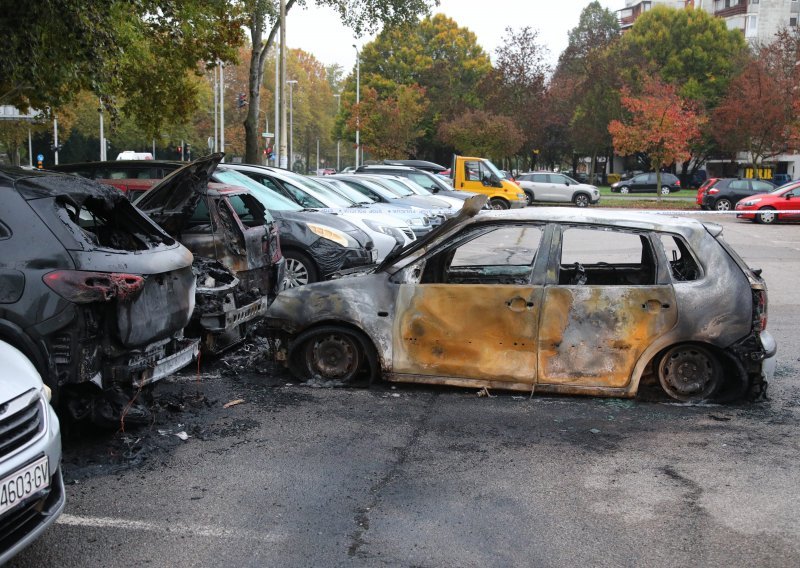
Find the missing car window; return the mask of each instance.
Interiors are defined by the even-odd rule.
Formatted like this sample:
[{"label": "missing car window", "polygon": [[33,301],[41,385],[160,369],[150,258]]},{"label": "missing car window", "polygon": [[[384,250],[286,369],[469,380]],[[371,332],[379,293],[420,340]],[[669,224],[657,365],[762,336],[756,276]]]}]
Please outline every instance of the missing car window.
[{"label": "missing car window", "polygon": [[654,255],[647,235],[603,227],[592,228],[570,227],[563,231],[558,283],[562,285],[655,285],[656,275]]},{"label": "missing car window", "polygon": [[671,274],[675,281],[693,281],[699,279],[701,275],[700,269],[696,261],[682,238],[674,235],[661,234],[660,239],[666,256],[669,263]]}]

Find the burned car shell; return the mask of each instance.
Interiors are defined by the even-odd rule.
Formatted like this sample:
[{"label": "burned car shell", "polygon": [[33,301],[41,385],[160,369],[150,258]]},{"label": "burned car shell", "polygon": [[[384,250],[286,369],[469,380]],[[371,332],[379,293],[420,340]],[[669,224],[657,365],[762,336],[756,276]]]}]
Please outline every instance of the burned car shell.
[{"label": "burned car shell", "polygon": [[40,173],[11,169],[0,171],[3,198],[0,211],[0,337],[23,351],[34,363],[56,396],[65,388],[93,383],[102,388],[139,386],[153,382],[189,363],[197,352],[197,342],[183,339],[181,334],[193,311],[195,282],[191,253],[138,211],[115,189],[69,175]]},{"label": "burned car shell", "polygon": [[[774,370],[775,342],[766,330],[766,287],[762,279],[748,268],[718,237],[722,229],[691,220],[632,214],[544,209],[484,213],[472,218],[480,204],[468,202],[463,212],[383,264],[374,274],[310,286],[282,294],[269,310],[266,321],[285,343],[282,355],[295,372],[353,379],[339,360],[350,351],[364,350],[357,364],[366,366],[373,378],[381,374],[388,380],[544,392],[635,397],[644,375],[655,375],[669,395],[684,400],[743,395],[747,389],[757,396]],[[457,284],[441,281],[454,250],[481,234],[507,227],[534,228],[542,235],[528,268],[513,275],[503,266],[467,267]],[[591,279],[580,281],[578,267],[561,264],[562,240],[568,229],[610,232],[642,243],[641,264],[610,267],[603,262],[581,268]],[[662,239],[680,243],[682,259],[669,261]],[[325,360],[326,349],[335,351],[343,336],[353,338],[345,351]],[[719,298],[711,306],[704,298]],[[630,285],[623,279],[640,280]]]},{"label": "burned car shell", "polygon": [[204,347],[213,353],[218,353],[240,341],[244,336],[246,324],[263,316],[269,303],[278,291],[282,278],[283,263],[276,224],[266,209],[247,189],[208,182],[223,155],[217,154],[198,160],[172,173],[135,202],[169,233],[175,236],[196,255],[194,268],[198,276],[196,315],[192,322],[200,328]]}]

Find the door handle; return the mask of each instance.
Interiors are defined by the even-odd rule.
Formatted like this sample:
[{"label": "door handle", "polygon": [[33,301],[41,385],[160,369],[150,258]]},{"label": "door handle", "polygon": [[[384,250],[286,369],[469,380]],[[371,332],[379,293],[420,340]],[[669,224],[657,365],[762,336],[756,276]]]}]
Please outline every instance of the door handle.
[{"label": "door handle", "polygon": [[643,309],[651,313],[655,313],[660,311],[669,309],[672,305],[668,303],[663,303],[659,300],[655,299],[649,299],[646,303],[642,304],[642,309]]},{"label": "door handle", "polygon": [[520,312],[525,310],[529,310],[534,307],[534,302],[525,299],[519,296],[506,300],[506,306],[511,310],[516,312]]}]

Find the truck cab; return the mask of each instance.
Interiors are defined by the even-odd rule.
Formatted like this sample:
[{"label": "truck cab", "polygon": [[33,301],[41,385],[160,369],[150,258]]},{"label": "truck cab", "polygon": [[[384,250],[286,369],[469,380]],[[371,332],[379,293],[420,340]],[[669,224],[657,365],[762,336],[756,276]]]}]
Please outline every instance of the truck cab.
[{"label": "truck cab", "polygon": [[457,190],[483,194],[488,196],[490,205],[494,209],[500,209],[521,208],[526,206],[527,202],[524,191],[515,183],[505,178],[493,163],[489,160],[484,158],[468,157],[454,155],[451,170],[451,177],[453,181],[453,187]]}]

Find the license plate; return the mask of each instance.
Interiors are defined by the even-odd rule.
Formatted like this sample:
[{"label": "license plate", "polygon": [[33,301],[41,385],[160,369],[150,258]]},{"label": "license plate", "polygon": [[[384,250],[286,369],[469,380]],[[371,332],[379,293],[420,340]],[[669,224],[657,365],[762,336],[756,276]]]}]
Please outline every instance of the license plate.
[{"label": "license plate", "polygon": [[377,249],[371,249],[370,254],[370,258],[372,263],[378,262],[377,261],[377,257],[378,253]]},{"label": "license plate", "polygon": [[35,462],[0,480],[0,516],[30,496],[48,487],[50,482],[48,457],[44,456]]}]

